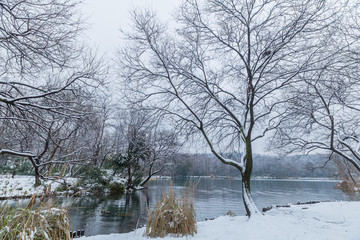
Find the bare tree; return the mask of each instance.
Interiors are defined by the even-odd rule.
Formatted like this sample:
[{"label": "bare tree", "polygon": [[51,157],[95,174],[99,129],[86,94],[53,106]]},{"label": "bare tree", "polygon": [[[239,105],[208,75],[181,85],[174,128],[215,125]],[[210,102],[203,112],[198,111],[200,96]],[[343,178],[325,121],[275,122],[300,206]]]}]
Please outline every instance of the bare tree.
[{"label": "bare tree", "polygon": [[114,175],[120,172],[121,176],[124,170],[127,177],[126,189],[130,190],[134,189],[137,184],[133,181],[140,181],[142,172],[140,171],[141,167],[141,162],[150,157],[149,149],[147,143],[146,129],[147,125],[146,116],[141,114],[136,111],[130,111],[128,116],[123,116],[118,120],[119,125],[115,127],[117,131],[116,136],[116,142],[117,150],[115,154],[112,159],[112,164],[114,171]]},{"label": "bare tree", "polygon": [[[295,82],[298,75],[307,70],[311,62],[311,54],[316,50],[320,40],[316,38],[319,32],[326,30],[334,19],[334,10],[330,8],[328,1],[294,1],[250,0],[246,1],[234,0],[213,0],[207,1],[185,0],[178,12],[176,31],[168,31],[165,25],[160,23],[154,14],[148,11],[133,13],[133,32],[126,34],[129,44],[118,53],[123,75],[134,100],[145,102],[171,116],[178,125],[192,133],[197,133],[201,135],[214,155],[223,163],[237,168],[242,176],[243,199],[247,215],[260,214],[251,197],[250,179],[253,166],[253,142],[278,126],[282,112],[276,114],[275,110],[288,100],[279,95],[280,90]],[[241,153],[241,159],[229,159],[220,153],[227,151],[236,151]]]},{"label": "bare tree", "polygon": [[301,151],[307,153],[315,151],[328,152],[330,161],[333,155],[344,159],[360,172],[360,105],[360,87],[359,78],[360,54],[359,50],[360,42],[360,28],[358,14],[351,10],[358,11],[358,7],[350,5],[342,19],[339,25],[334,26],[334,30],[327,33],[326,37],[327,41],[323,43],[320,49],[313,55],[317,60],[316,69],[301,76],[301,80],[284,94],[292,96],[292,101],[288,101],[287,112],[284,116],[283,122],[277,130],[273,144],[281,149],[288,152]]},{"label": "bare tree", "polygon": [[171,158],[178,152],[181,145],[173,131],[164,129],[165,126],[161,125],[159,119],[156,119],[152,113],[144,109],[138,109],[134,107],[127,111],[122,111],[115,126],[115,151],[112,158],[112,163],[114,170],[114,174],[119,174],[127,177],[127,190],[133,190],[137,188],[143,188],[153,175],[158,174],[168,166],[172,164]]},{"label": "bare tree", "polygon": [[36,72],[46,64],[56,67],[61,66],[66,66],[68,62],[79,57],[79,45],[74,44],[74,39],[76,39],[82,27],[82,20],[77,12],[79,1],[61,0],[15,0],[13,1],[0,1],[0,7],[1,21],[0,25],[1,73],[9,72],[17,74],[22,73]]},{"label": "bare tree", "polygon": [[144,179],[140,182],[139,186],[144,187],[151,177],[160,173],[167,167],[173,165],[174,158],[176,158],[180,148],[182,144],[180,142],[175,131],[171,130],[167,130],[161,129],[161,126],[155,126],[150,133],[150,138],[149,145],[150,155],[148,159],[144,163],[143,172],[147,172]]},{"label": "bare tree", "polygon": [[62,148],[61,143],[70,138],[78,126],[75,122],[87,115],[86,108],[91,98],[95,96],[93,91],[101,82],[101,67],[94,56],[83,53],[88,52],[77,40],[83,25],[83,21],[78,13],[78,2],[67,0],[16,0],[14,1],[0,1],[0,8],[0,126],[7,129],[7,134],[1,136],[0,155],[8,154],[29,158],[35,169],[36,183],[39,184],[39,168],[45,165],[40,161],[48,155],[47,162],[51,162],[53,153]]}]

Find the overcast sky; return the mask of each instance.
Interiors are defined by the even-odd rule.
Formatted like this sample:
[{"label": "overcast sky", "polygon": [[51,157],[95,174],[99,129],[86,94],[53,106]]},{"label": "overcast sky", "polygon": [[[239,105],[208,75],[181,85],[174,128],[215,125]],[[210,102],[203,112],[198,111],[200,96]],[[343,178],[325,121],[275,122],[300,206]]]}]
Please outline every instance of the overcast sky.
[{"label": "overcast sky", "polygon": [[114,51],[121,40],[120,28],[125,30],[128,29],[129,23],[130,11],[135,8],[149,8],[157,11],[160,17],[165,20],[170,18],[176,7],[182,0],[101,0],[84,0],[83,14],[88,17],[88,21],[90,24],[90,28],[87,32],[87,35],[91,44],[97,46],[101,53],[107,52],[110,53]]},{"label": "overcast sky", "polygon": [[[84,0],[83,14],[88,17],[89,29],[86,34],[90,43],[98,48],[100,54],[106,54],[110,58],[116,50],[117,46],[119,46],[121,42],[121,36],[120,29],[129,30],[130,19],[129,21],[130,11],[134,9],[145,8],[151,9],[156,11],[161,19],[165,21],[170,19],[176,8],[182,0],[102,0],[104,1],[96,0]],[[266,144],[264,138],[254,143],[254,152],[259,153],[266,154],[264,147]]]}]

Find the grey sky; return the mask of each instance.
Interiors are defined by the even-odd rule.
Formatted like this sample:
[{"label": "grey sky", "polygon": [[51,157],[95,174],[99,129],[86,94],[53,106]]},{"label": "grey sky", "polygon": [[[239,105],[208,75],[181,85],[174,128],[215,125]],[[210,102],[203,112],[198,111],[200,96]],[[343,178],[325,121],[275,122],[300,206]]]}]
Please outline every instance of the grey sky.
[{"label": "grey sky", "polygon": [[[84,0],[83,14],[88,17],[88,23],[91,24],[87,34],[90,44],[97,47],[101,55],[107,53],[107,57],[112,57],[112,55],[121,43],[121,36],[120,29],[129,30],[130,19],[130,11],[134,9],[143,8],[151,9],[156,11],[161,19],[167,21],[171,16],[171,15],[182,0],[102,0],[104,1],[96,0]],[[262,139],[254,142],[254,152],[259,153],[266,153],[264,149],[266,139]]]},{"label": "grey sky", "polygon": [[91,44],[97,46],[101,53],[107,52],[110,54],[114,51],[121,40],[120,28],[123,29],[127,29],[130,23],[129,19],[130,15],[129,12],[134,8],[149,8],[157,11],[160,17],[165,20],[169,18],[177,5],[182,1],[180,0],[102,0],[104,1],[96,0],[84,0],[83,13],[88,16],[88,21],[90,24],[90,28],[87,32],[88,37]]}]

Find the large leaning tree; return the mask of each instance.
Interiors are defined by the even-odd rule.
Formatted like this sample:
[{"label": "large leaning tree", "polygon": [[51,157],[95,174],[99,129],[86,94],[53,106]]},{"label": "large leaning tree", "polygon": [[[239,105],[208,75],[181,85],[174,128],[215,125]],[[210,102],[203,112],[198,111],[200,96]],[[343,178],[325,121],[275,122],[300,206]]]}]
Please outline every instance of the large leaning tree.
[{"label": "large leaning tree", "polygon": [[94,90],[99,84],[100,68],[94,57],[81,45],[78,37],[82,30],[83,21],[78,12],[78,1],[62,0],[15,0],[11,1],[0,1],[0,130],[0,157],[11,156],[30,159],[35,172],[36,184],[40,184],[40,178],[44,178],[40,170],[55,161],[59,152],[69,155],[69,151],[64,150],[65,142],[70,140],[72,136],[82,124],[82,119],[88,112],[90,99],[94,96]]},{"label": "large leaning tree", "polygon": [[333,25],[334,29],[328,32],[326,40],[321,43],[321,47],[312,57],[317,59],[316,70],[302,74],[298,83],[289,88],[285,95],[292,96],[292,101],[287,102],[287,113],[283,115],[283,120],[276,132],[274,144],[282,150],[288,152],[301,151],[306,153],[317,151],[329,153],[329,159],[336,158],[343,159],[360,173],[360,74],[359,70],[360,64],[360,23],[358,2],[354,5],[350,5],[346,8],[338,24]]},{"label": "large leaning tree", "polygon": [[[297,76],[304,71],[308,71],[312,61],[311,54],[318,49],[318,38],[334,20],[334,10],[331,2],[320,0],[212,0],[207,1],[185,0],[177,12],[175,29],[170,29],[159,21],[154,13],[147,11],[133,13],[133,31],[126,34],[129,43],[119,52],[119,59],[123,77],[134,100],[150,106],[168,115],[186,132],[201,135],[213,154],[223,163],[237,168],[242,178],[242,195],[247,215],[260,214],[252,199],[250,181],[253,165],[253,143],[278,126],[281,113],[274,111],[287,101],[279,92],[297,80]],[[242,153],[239,159],[227,159],[222,153],[230,151]]]}]

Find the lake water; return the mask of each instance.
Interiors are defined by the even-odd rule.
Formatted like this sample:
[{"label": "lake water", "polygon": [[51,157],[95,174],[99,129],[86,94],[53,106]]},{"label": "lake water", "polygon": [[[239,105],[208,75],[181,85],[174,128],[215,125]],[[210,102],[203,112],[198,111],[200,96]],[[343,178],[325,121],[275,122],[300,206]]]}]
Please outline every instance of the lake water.
[{"label": "lake water", "polygon": [[[163,179],[150,182],[147,190],[139,191],[132,194],[128,194],[98,197],[90,196],[86,196],[79,198],[63,198],[59,200],[68,207],[73,230],[85,229],[85,236],[104,234],[129,232],[138,227],[143,226],[147,220],[147,205],[151,210],[157,201],[162,198],[162,193],[169,189],[170,180]],[[287,180],[261,179],[252,181],[252,194],[255,202],[259,209],[270,206],[274,204],[284,204],[309,201],[360,200],[360,195],[349,195],[342,192],[335,188],[337,182],[333,181]],[[201,178],[194,194],[194,198],[195,208],[198,220],[224,215],[230,210],[238,215],[244,215],[245,211],[243,206],[241,194],[241,180],[235,179]],[[198,178],[190,178],[192,179],[173,180],[173,187],[178,194],[185,191],[189,182],[197,182]]]}]

